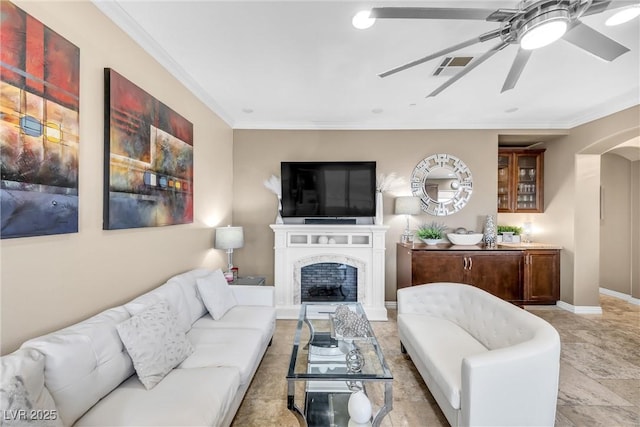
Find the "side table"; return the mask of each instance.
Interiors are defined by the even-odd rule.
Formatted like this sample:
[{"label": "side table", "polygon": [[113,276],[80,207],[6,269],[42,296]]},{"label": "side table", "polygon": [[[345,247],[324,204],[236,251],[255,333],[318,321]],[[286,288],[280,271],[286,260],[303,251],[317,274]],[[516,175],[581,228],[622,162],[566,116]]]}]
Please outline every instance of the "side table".
[{"label": "side table", "polygon": [[231,282],[230,285],[247,285],[260,286],[264,286],[266,281],[266,277],[264,276],[245,276],[243,277],[239,277],[234,281]]}]

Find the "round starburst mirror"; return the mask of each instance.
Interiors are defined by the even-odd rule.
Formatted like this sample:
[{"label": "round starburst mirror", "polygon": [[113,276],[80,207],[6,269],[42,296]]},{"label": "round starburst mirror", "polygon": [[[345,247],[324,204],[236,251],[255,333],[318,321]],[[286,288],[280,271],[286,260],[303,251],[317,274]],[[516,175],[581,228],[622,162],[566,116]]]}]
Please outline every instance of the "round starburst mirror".
[{"label": "round starburst mirror", "polygon": [[414,169],[410,181],[413,195],[421,198],[421,209],[430,215],[439,216],[450,215],[462,209],[468,202],[472,193],[473,185],[471,172],[465,163],[456,157],[448,154],[434,154],[420,161]]}]

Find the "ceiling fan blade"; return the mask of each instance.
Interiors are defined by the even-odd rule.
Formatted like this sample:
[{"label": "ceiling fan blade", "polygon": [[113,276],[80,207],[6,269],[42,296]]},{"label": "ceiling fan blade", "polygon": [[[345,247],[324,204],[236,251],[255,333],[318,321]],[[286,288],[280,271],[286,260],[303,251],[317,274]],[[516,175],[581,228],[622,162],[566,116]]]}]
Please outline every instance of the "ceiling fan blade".
[{"label": "ceiling fan blade", "polygon": [[614,1],[610,0],[593,0],[592,4],[589,7],[581,16],[587,16],[596,14],[601,13],[607,10],[611,10],[624,7],[633,5],[639,2],[632,0],[627,1],[627,0]]},{"label": "ceiling fan blade", "polygon": [[477,43],[482,42],[498,37],[502,31],[498,29],[481,35],[441,50],[429,55],[394,68],[377,75],[382,78],[383,78],[396,73],[426,62],[439,57],[466,47]]},{"label": "ceiling fan blade", "polygon": [[485,20],[496,10],[492,9],[458,8],[443,8],[421,7],[378,7],[371,10],[370,17],[380,19],[449,19],[472,20]]},{"label": "ceiling fan blade", "polygon": [[628,48],[611,39],[598,31],[578,21],[563,37],[563,39],[588,52],[607,61],[612,61],[621,55],[629,51]]},{"label": "ceiling fan blade", "polygon": [[501,50],[505,47],[509,45],[509,42],[503,41],[496,45],[491,49],[480,56],[477,60],[472,62],[460,72],[453,76],[449,79],[443,84],[430,93],[427,97],[433,97],[437,95],[457,81],[466,75],[475,68],[484,62],[496,53]]},{"label": "ceiling fan blade", "polygon": [[501,93],[510,90],[514,88],[522,72],[529,60],[533,51],[520,48],[519,49],[516,56],[502,88]]}]

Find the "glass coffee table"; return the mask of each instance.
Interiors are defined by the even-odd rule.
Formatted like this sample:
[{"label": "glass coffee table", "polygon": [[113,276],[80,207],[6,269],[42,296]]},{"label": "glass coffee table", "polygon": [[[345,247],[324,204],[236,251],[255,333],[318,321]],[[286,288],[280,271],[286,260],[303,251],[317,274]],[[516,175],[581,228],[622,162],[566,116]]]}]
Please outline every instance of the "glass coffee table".
[{"label": "glass coffee table", "polygon": [[[324,303],[303,303],[297,325],[287,378],[288,386],[288,395],[287,406],[296,416],[301,426],[348,426],[350,418],[348,404],[351,394],[363,389],[372,404],[373,413],[369,421],[373,427],[379,426],[382,420],[392,408],[392,375],[387,365],[380,347],[360,303]],[[373,401],[382,401],[381,405],[376,406]],[[352,322],[355,317],[358,321]]]}]

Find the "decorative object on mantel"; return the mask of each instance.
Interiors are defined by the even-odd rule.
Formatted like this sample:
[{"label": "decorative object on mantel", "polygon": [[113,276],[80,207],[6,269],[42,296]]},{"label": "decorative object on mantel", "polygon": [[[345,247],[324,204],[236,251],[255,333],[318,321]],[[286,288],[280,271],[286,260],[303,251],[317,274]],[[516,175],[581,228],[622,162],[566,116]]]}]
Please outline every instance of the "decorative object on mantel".
[{"label": "decorative object on mantel", "polygon": [[435,245],[442,242],[444,234],[446,227],[443,223],[433,221],[427,224],[423,224],[418,228],[417,233],[418,238],[428,245]]},{"label": "decorative object on mantel", "polygon": [[276,195],[278,199],[278,212],[275,220],[275,224],[283,224],[284,222],[281,215],[282,209],[282,192],[280,176],[272,175],[269,179],[264,181],[264,186]]},{"label": "decorative object on mantel", "polygon": [[234,249],[242,248],[244,244],[243,227],[239,226],[228,226],[224,227],[216,227],[214,248],[227,250],[228,260],[228,272],[232,272],[234,268],[232,258]]},{"label": "decorative object on mantel", "polygon": [[494,248],[496,245],[497,237],[497,233],[495,221],[495,215],[487,215],[485,220],[484,231],[484,242],[486,247],[490,248]]},{"label": "decorative object on mantel", "polygon": [[406,218],[406,227],[401,238],[401,243],[409,243],[413,242],[413,234],[410,229],[410,216],[419,214],[421,210],[420,198],[413,196],[403,196],[395,198],[395,214],[403,214]]},{"label": "decorative object on mantel", "polygon": [[374,223],[377,225],[383,225],[383,194],[397,188],[405,183],[404,179],[402,177],[398,177],[395,172],[386,175],[382,173],[378,175],[376,189],[376,214]]}]

